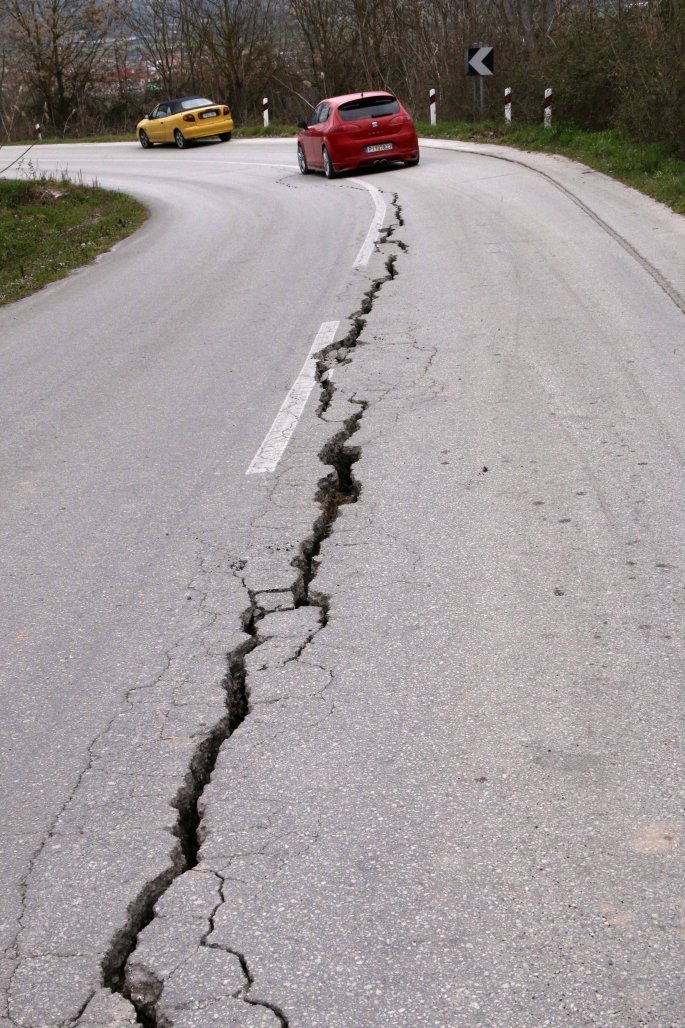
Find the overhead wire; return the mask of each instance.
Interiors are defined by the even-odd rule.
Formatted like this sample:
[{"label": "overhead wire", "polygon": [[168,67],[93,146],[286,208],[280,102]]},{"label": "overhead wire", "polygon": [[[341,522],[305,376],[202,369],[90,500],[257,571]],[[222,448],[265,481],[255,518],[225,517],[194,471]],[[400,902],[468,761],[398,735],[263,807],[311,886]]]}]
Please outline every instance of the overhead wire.
[{"label": "overhead wire", "polygon": [[14,160],[4,168],[0,169],[0,175],[3,174],[10,169],[17,163],[32,149],[35,144],[31,143],[25,150],[22,154],[21,154]]}]

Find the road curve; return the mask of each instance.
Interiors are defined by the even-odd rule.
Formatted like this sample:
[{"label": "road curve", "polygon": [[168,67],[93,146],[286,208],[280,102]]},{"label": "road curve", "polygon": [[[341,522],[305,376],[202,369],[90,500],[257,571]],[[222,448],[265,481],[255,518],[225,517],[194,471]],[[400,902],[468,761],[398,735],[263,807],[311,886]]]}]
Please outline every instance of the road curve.
[{"label": "road curve", "polygon": [[[678,1024],[682,959],[681,856],[683,523],[684,221],[650,201],[566,160],[465,146],[425,148],[421,167],[333,182],[296,176],[287,143],[232,144],[184,151],[116,146],[69,149],[70,165],[148,200],[154,216],[140,233],[70,280],[0,313],[4,572],[12,602],[3,612],[5,840],[4,980],[15,1025],[111,1024],[114,1004],[125,1023],[324,1026],[377,1025]],[[244,475],[323,322],[337,322],[342,361],[330,358],[333,379],[311,401],[275,475]],[[227,653],[235,691],[246,683],[251,712],[211,759],[212,778],[175,821],[168,805],[219,720]],[[375,213],[368,185],[384,191],[387,231],[368,267],[354,267]],[[338,471],[340,491],[314,503],[322,450]],[[192,818],[200,818],[199,854],[191,851]],[[290,564],[297,555],[308,568],[298,579]]]},{"label": "road curve", "polygon": [[300,183],[291,145],[210,146],[179,154],[172,148],[142,149],[125,145],[45,147],[31,155],[43,170],[60,169],[107,187],[128,189],[153,211],[149,223],[92,267],[0,311],[0,376],[2,507],[0,526],[4,604],[0,619],[3,721],[0,772],[2,784],[2,946],[11,948],[21,910],[21,882],[90,760],[92,746],[134,690],[157,681],[174,648],[201,646],[207,623],[194,582],[212,560],[226,569],[245,552],[250,527],[263,506],[266,483],[245,479],[245,472],[324,320],[343,319],[357,300],[348,296],[354,263],[376,213],[368,190],[352,182],[327,194],[323,180]]}]

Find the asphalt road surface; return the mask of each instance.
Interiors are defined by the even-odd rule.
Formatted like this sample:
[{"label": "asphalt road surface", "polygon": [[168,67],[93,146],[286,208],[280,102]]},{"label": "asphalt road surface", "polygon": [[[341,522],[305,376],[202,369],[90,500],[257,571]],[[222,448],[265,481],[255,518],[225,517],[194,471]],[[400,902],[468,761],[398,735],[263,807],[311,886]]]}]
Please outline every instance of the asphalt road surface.
[{"label": "asphalt road surface", "polygon": [[[39,149],[41,168],[59,167],[135,193],[153,212],[147,226],[88,269],[0,312],[0,476],[2,736],[2,988],[4,1021],[27,1028],[62,1025],[383,1026],[682,1025],[685,913],[682,896],[685,236],[683,219],[604,177],[560,159],[465,145],[424,147],[421,166],[327,180],[297,175],[292,140],[201,145],[187,151],[122,144]],[[311,353],[332,339],[314,385]]]}]

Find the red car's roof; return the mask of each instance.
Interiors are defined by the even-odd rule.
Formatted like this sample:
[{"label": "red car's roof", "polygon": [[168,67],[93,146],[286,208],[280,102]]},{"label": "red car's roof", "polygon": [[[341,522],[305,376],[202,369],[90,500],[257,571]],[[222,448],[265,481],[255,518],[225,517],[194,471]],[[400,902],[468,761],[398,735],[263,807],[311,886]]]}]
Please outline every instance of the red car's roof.
[{"label": "red car's roof", "polygon": [[364,97],[374,96],[393,97],[393,95],[383,90],[365,90],[365,91],[328,98],[320,102],[324,102],[338,106],[346,102],[357,100]]}]

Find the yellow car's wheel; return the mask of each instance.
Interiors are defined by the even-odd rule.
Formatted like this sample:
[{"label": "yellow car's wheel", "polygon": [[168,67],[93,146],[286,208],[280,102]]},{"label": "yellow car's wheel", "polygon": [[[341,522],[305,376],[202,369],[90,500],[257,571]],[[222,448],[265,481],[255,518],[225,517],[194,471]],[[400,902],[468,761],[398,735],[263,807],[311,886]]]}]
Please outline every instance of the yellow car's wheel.
[{"label": "yellow car's wheel", "polygon": [[230,141],[232,136],[232,132],[228,132],[224,133],[220,133],[219,135],[219,139],[224,142]]},{"label": "yellow car's wheel", "polygon": [[140,129],[139,134],[139,141],[141,145],[144,149],[151,148],[153,145],[144,129]]},{"label": "yellow car's wheel", "polygon": [[186,148],[188,144],[188,142],[180,130],[176,129],[174,132],[174,139],[177,147],[181,149]]}]

